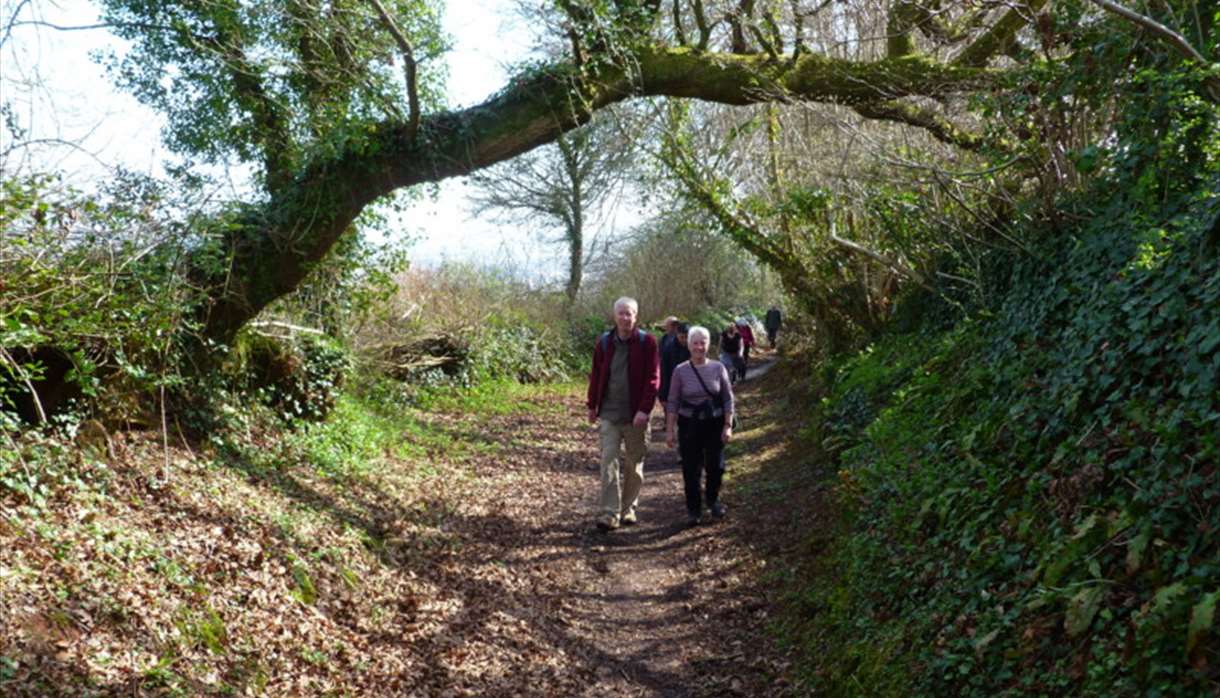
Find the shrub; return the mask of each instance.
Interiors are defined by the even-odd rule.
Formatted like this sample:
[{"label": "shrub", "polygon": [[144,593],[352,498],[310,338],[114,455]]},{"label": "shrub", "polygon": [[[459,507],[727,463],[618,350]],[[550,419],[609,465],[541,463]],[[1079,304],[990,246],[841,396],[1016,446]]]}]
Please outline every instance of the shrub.
[{"label": "shrub", "polygon": [[146,395],[178,384],[180,362],[179,341],[192,330],[189,312],[199,298],[185,278],[180,260],[190,239],[184,223],[165,212],[174,209],[158,182],[121,174],[102,193],[89,197],[60,185],[54,177],[0,180],[0,279],[20,279],[20,283],[0,283],[0,392],[7,396],[0,409],[15,410],[17,393],[30,400],[27,382],[39,383],[35,388],[56,410],[69,408],[71,400],[53,398],[66,395],[87,398],[89,410],[109,421],[151,422]]},{"label": "shrub", "polygon": [[565,378],[580,367],[580,355],[588,349],[573,347],[574,336],[563,329],[568,326],[560,298],[493,270],[464,265],[447,265],[435,270],[412,270],[398,277],[398,292],[377,308],[357,339],[357,348],[367,363],[410,382],[417,390],[435,387],[468,387],[484,381],[511,380],[528,383]]},{"label": "shrub", "polygon": [[276,410],[287,421],[324,419],[332,410],[351,363],[348,353],[336,340],[311,333],[296,333],[286,336],[273,336],[248,330],[238,339],[236,353],[237,365],[229,368],[237,374],[237,383],[247,386],[266,404]]}]

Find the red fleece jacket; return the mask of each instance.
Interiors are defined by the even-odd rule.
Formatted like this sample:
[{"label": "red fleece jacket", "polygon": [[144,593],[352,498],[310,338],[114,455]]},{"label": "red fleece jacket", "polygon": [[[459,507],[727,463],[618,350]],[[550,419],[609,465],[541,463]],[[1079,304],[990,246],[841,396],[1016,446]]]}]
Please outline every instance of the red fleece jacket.
[{"label": "red fleece jacket", "polygon": [[[650,413],[654,406],[660,383],[659,351],[656,339],[650,333],[633,331],[627,342],[629,352],[628,365],[629,394],[632,414],[639,412]],[[587,407],[600,412],[601,403],[606,391],[610,375],[610,367],[616,344],[613,340],[606,342],[607,347],[604,352],[600,335],[594,350],[592,369],[588,380]]]}]

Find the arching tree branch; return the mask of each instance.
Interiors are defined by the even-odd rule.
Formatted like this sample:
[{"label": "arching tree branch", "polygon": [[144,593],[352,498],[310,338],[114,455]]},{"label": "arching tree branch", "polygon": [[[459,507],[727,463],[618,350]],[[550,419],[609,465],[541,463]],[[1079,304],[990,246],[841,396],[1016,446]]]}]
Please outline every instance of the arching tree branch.
[{"label": "arching tree branch", "polygon": [[637,49],[633,70],[607,68],[596,81],[576,78],[572,64],[558,64],[544,72],[513,80],[510,87],[479,106],[421,117],[417,139],[409,125],[386,121],[371,134],[372,144],[313,163],[291,175],[291,185],[275,192],[267,204],[251,210],[238,232],[227,237],[229,266],[221,269],[201,264],[199,281],[222,291],[205,314],[208,336],[225,343],[266,304],[296,288],[310,268],[325,255],[366,205],[400,188],[466,174],[530,150],[587,121],[595,110],[637,96],[687,97],[737,106],[777,100],[801,100],[866,105],[915,95],[942,96],[991,84],[998,74],[986,69],[947,66],[923,57],[911,57],[862,63],[810,55],[778,64],[768,56],[701,53],[682,48],[653,48]]}]

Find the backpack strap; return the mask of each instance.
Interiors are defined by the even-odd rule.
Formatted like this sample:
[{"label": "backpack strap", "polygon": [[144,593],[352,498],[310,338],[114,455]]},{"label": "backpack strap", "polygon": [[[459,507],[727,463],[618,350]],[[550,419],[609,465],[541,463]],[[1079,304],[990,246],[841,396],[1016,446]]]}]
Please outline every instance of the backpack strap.
[{"label": "backpack strap", "polygon": [[[608,351],[611,335],[614,330],[608,330],[601,335],[600,343],[603,354]],[[642,344],[644,340],[644,333],[642,329],[637,328],[637,338]]]}]

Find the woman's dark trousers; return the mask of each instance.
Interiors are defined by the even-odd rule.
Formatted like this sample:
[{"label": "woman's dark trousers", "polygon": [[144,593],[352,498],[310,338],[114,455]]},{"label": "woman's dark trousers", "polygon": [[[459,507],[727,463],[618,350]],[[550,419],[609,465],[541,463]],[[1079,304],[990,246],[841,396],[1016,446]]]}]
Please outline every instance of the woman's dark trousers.
[{"label": "woman's dark trousers", "polygon": [[706,483],[705,502],[709,508],[717,502],[725,466],[724,459],[724,446],[721,436],[724,423],[723,418],[700,420],[679,416],[678,423],[679,451],[682,465],[687,513],[694,516],[702,515],[701,484],[702,474],[706,471],[707,478]]}]

